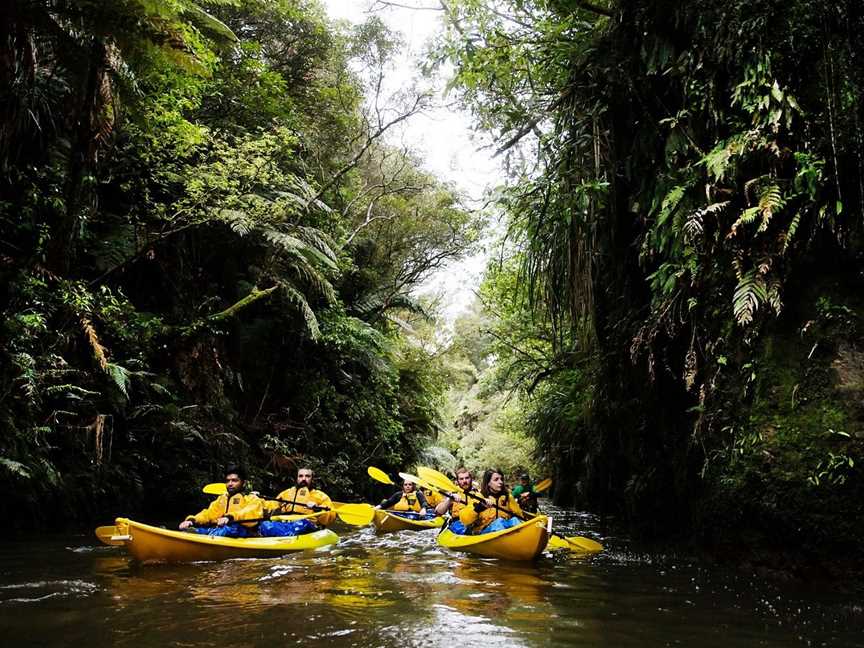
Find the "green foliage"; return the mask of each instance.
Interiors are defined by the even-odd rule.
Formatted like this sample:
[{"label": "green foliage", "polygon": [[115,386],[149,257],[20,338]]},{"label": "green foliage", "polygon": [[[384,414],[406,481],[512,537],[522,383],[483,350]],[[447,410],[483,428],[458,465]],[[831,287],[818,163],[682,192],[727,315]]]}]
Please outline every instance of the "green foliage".
[{"label": "green foliage", "polygon": [[[859,394],[854,320],[834,311],[851,329],[814,312],[810,286],[841,285],[844,298],[861,288],[855,271],[862,241],[862,172],[859,155],[862,79],[855,64],[863,51],[844,26],[862,27],[861,11],[850,2],[745,3],[741,2],[530,3],[448,2],[448,28],[435,53],[457,69],[453,87],[509,156],[511,175],[499,195],[507,217],[509,245],[487,274],[484,295],[495,315],[500,380],[531,395],[526,426],[549,453],[556,470],[574,481],[563,492],[661,531],[711,524],[743,500],[755,519],[779,519],[784,529],[804,525],[825,507],[837,522],[848,512],[852,494],[861,491],[857,435],[842,449],[823,440],[824,429],[850,429],[849,393]],[[788,517],[773,515],[788,484],[801,498]],[[785,354],[802,362],[778,375],[773,357]],[[771,429],[765,428],[765,401],[775,402]],[[818,393],[832,413],[810,411]],[[832,369],[850,384],[831,388]],[[809,487],[808,475],[819,479],[819,489]],[[785,349],[767,350],[773,339]],[[676,503],[657,511],[660,501]]]},{"label": "green foliage", "polygon": [[363,469],[369,461],[400,468],[411,464],[438,431],[443,384],[439,366],[423,347],[407,342],[407,319],[422,311],[410,293],[431,271],[472,249],[481,226],[454,191],[426,172],[411,151],[397,151],[377,138],[364,113],[363,65],[386,71],[399,41],[376,19],[356,30],[331,25],[317,0],[242,0],[13,3],[2,14],[15,38],[0,39],[0,91],[5,99],[0,118],[0,483],[19,492],[29,515],[15,515],[17,525],[151,514],[158,500],[160,514],[185,512],[229,460],[247,461],[261,490],[282,488],[299,462],[313,464],[335,496],[356,497],[369,487]]}]

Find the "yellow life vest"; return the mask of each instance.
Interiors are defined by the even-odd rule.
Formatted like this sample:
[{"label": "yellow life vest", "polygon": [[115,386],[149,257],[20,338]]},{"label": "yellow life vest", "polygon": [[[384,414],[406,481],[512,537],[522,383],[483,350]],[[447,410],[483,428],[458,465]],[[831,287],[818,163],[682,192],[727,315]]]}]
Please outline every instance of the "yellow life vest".
[{"label": "yellow life vest", "polygon": [[487,506],[487,508],[478,513],[474,507],[474,502],[472,502],[462,508],[459,518],[462,523],[474,533],[480,532],[497,518],[509,519],[514,516],[523,518],[524,514],[516,499],[509,493],[504,493],[496,498],[497,508]]},{"label": "yellow life vest", "polygon": [[[264,505],[271,514],[294,514],[303,515],[315,512],[309,505],[333,509],[332,500],[322,491],[315,489],[309,489],[305,487],[297,488],[296,486],[287,489],[278,494],[277,498],[283,501],[269,501]],[[325,526],[332,522],[336,516],[334,511],[319,514],[315,519],[318,523]]]},{"label": "yellow life vest", "polygon": [[254,495],[238,493],[230,496],[226,494],[220,495],[206,508],[195,515],[187,516],[186,520],[190,520],[196,525],[215,524],[220,517],[228,517],[233,522],[241,522],[245,520],[256,520],[256,522],[248,522],[243,526],[254,527],[263,515],[263,501]]},{"label": "yellow life vest", "polygon": [[396,511],[409,511],[418,512],[422,509],[416,493],[405,494],[403,493],[399,501],[391,507],[391,510]]}]

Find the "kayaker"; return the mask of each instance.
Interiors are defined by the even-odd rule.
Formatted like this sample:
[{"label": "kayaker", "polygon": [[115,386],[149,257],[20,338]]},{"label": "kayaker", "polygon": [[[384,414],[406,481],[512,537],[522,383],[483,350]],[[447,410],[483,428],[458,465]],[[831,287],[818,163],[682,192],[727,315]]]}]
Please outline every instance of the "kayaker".
[{"label": "kayaker", "polygon": [[531,482],[529,474],[525,473],[520,476],[520,483],[513,488],[512,493],[515,498],[517,498],[522,509],[529,512],[536,513],[538,509],[538,497]]},{"label": "kayaker", "polygon": [[491,469],[484,472],[481,484],[481,495],[486,498],[485,502],[475,501],[462,509],[459,518],[470,534],[485,533],[502,530],[517,525],[524,514],[518,502],[507,489],[502,471],[495,469]]},{"label": "kayaker", "polygon": [[263,516],[263,501],[253,494],[244,494],[246,475],[240,467],[232,465],[226,468],[225,479],[227,493],[219,496],[206,508],[197,514],[189,516],[179,525],[179,529],[196,533],[217,536],[242,538],[252,535],[257,524]]},{"label": "kayaker", "polygon": [[[333,509],[331,498],[322,491],[313,487],[314,473],[310,467],[301,467],[297,473],[295,486],[287,489],[278,494],[277,501],[266,501],[265,506],[265,515],[303,515],[314,513],[322,508]],[[260,536],[289,536],[312,532],[331,523],[336,517],[336,513],[331,510],[315,517],[288,521],[266,520],[259,525]]]},{"label": "kayaker", "polygon": [[464,467],[461,467],[456,470],[456,482],[462,492],[460,493],[452,493],[451,496],[444,497],[442,501],[436,506],[435,510],[436,514],[442,516],[449,513],[450,517],[450,521],[447,527],[453,532],[459,534],[466,534],[466,529],[459,519],[459,515],[468,502],[468,494],[473,488],[473,476],[470,470]]},{"label": "kayaker", "polygon": [[430,507],[422,491],[417,491],[414,483],[407,481],[403,481],[402,490],[395,493],[375,507],[377,509],[391,510],[397,513],[417,514],[420,517],[427,517],[427,511]]}]

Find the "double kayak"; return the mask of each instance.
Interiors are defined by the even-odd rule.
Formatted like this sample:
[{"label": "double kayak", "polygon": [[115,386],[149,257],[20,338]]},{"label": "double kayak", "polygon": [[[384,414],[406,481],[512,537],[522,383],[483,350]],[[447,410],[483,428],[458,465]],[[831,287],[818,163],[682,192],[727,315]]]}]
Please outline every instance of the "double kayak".
[{"label": "double kayak", "polygon": [[398,514],[397,512],[377,509],[374,513],[373,523],[376,529],[380,533],[385,533],[406,530],[420,530],[434,528],[439,528],[444,524],[444,519],[440,516],[432,518],[414,519]]},{"label": "double kayak", "polygon": [[324,529],[296,536],[236,538],[210,536],[156,527],[124,518],[116,518],[113,534],[99,538],[109,544],[124,546],[135,559],[141,562],[182,562],[211,561],[235,558],[251,558],[274,557],[293,552],[319,548],[337,543],[340,539],[334,532]]},{"label": "double kayak", "polygon": [[551,529],[551,519],[543,515],[539,515],[514,527],[491,533],[472,535],[460,535],[446,529],[438,535],[437,542],[443,547],[487,557],[518,561],[532,560],[538,557],[545,549],[549,540]]}]

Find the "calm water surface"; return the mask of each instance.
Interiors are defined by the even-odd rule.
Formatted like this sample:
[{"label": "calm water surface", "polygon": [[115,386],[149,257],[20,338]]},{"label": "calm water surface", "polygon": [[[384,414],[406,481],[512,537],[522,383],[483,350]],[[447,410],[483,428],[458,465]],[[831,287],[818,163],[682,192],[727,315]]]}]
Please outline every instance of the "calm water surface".
[{"label": "calm water surface", "polygon": [[623,539],[600,536],[590,515],[556,511],[555,518],[570,533],[580,533],[601,540],[609,550],[590,559],[546,555],[535,564],[507,563],[451,553],[436,546],[434,530],[376,536],[371,529],[336,528],[343,540],[334,548],[264,560],[241,560],[173,566],[140,566],[129,561],[119,548],[104,547],[86,536],[0,544],[0,643],[9,646],[64,646],[76,643],[107,646],[278,646],[308,644],[355,646],[695,646],[699,648],[745,646],[864,646],[864,603],[851,595],[778,586],[755,577],[708,568],[682,559],[636,554]]}]

